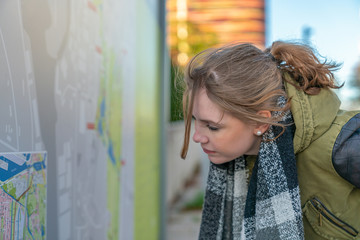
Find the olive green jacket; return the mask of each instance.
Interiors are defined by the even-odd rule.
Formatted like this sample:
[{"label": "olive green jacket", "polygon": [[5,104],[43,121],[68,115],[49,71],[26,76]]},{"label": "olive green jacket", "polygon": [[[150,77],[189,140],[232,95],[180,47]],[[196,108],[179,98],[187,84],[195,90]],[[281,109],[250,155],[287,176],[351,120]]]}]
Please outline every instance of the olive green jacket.
[{"label": "olive green jacket", "polygon": [[305,239],[309,240],[328,239],[344,240],[355,239],[360,239],[360,118],[359,111],[340,111],[340,101],[332,90],[323,90],[317,95],[308,95],[298,90],[292,85],[285,82],[286,91],[291,100],[291,109],[296,127],[293,144],[296,156],[305,234]]}]

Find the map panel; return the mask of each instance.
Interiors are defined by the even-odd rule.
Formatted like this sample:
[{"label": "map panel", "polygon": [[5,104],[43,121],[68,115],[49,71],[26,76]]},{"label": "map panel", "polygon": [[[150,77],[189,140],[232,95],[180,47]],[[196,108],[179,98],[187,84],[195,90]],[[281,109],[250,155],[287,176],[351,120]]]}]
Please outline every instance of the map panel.
[{"label": "map panel", "polygon": [[[145,221],[135,221],[135,199],[145,194],[142,187],[135,190],[135,178],[144,182],[158,175],[158,157],[151,158],[146,154],[140,158],[144,169],[148,168],[153,170],[135,175],[135,158],[138,152],[148,148],[157,151],[157,139],[152,138],[145,144],[147,148],[136,148],[136,138],[142,139],[146,136],[156,136],[157,128],[149,135],[150,115],[157,116],[157,112],[148,108],[145,115],[136,111],[137,105],[152,106],[153,87],[157,87],[157,54],[152,46],[158,44],[153,40],[160,34],[152,29],[156,24],[155,1],[143,0],[137,1],[115,0],[2,0],[0,10],[0,92],[1,96],[0,111],[2,115],[0,119],[0,217],[0,239],[49,239],[53,240],[108,239],[136,239],[134,233],[137,226],[142,225],[156,230],[157,207],[153,207],[154,201],[143,200],[143,209],[150,203],[151,217],[147,217],[148,211],[139,208],[137,217]],[[149,30],[151,39],[141,38],[144,48],[139,49],[139,28],[137,23],[151,22]],[[153,192],[146,186],[148,192],[157,199],[157,185]],[[143,128],[137,128],[139,118],[144,120]],[[140,97],[137,92],[139,87],[145,89]],[[138,59],[148,59],[138,66]],[[146,14],[139,15],[140,9],[145,10]]]},{"label": "map panel", "polygon": [[46,239],[46,180],[47,152],[31,152],[29,153],[4,153],[0,154],[0,240],[25,239]]}]

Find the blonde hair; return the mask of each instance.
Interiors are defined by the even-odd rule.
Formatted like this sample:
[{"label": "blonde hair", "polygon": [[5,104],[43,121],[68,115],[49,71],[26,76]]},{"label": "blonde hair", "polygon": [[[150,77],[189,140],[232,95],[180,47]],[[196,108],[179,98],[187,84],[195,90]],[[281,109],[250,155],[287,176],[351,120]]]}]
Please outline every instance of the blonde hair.
[{"label": "blonde hair", "polygon": [[321,63],[310,47],[301,44],[281,42],[273,42],[271,47],[263,51],[251,44],[233,44],[218,48],[206,50],[196,55],[187,65],[184,78],[185,84],[185,90],[183,96],[183,107],[185,126],[185,134],[181,157],[185,158],[187,154],[190,138],[193,105],[195,96],[201,88],[205,88],[208,98],[226,112],[245,122],[266,123],[280,126],[279,117],[266,118],[256,113],[262,110],[277,111],[284,111],[290,108],[290,101],[283,107],[277,106],[277,101],[280,96],[287,97],[283,85],[283,75],[286,71],[298,83],[296,87],[309,94],[316,94],[323,88],[337,88],[332,70],[337,69],[339,65],[325,61]]}]

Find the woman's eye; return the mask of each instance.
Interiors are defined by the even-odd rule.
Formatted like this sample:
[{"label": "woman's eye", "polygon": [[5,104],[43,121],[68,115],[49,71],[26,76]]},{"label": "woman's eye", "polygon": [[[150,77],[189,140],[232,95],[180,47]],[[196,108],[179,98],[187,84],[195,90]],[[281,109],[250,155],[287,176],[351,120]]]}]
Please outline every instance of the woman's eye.
[{"label": "woman's eye", "polygon": [[208,126],[209,130],[214,131],[216,131],[220,128],[216,127],[215,127],[208,125],[207,128]]}]

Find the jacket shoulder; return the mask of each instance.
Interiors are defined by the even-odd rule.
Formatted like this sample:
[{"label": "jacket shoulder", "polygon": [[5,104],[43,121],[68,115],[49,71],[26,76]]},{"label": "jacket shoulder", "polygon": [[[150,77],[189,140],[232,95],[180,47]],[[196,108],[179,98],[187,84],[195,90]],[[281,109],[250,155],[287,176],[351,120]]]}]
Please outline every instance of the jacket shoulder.
[{"label": "jacket shoulder", "polygon": [[360,188],[360,113],[358,113],[344,124],[340,132],[337,137],[333,148],[332,155],[332,159],[333,165],[338,174],[346,180],[358,188]]}]

